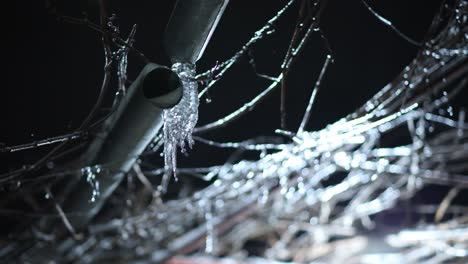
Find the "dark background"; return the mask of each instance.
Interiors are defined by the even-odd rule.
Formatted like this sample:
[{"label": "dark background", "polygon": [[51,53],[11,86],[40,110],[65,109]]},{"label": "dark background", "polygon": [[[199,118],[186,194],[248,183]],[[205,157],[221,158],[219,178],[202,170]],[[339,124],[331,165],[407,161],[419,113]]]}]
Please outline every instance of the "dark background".
[{"label": "dark background", "polygon": [[[15,7],[5,8],[4,13],[14,14],[14,18],[4,22],[9,30],[5,39],[9,47],[3,51],[3,80],[0,115],[2,126],[0,130],[0,141],[8,146],[25,143],[71,132],[76,129],[87,115],[97,98],[103,75],[104,56],[99,34],[81,25],[72,25],[57,20],[57,15],[81,17],[85,11],[91,20],[98,22],[96,1],[15,1]],[[321,26],[335,55],[335,62],[330,66],[315,104],[308,129],[319,129],[353,111],[394,78],[416,56],[417,48],[402,39],[374,17],[359,0],[340,1],[330,0],[323,15]],[[231,0],[202,58],[197,65],[199,73],[209,69],[218,61],[224,61],[241,48],[260,27],[286,4],[287,0]],[[110,1],[112,12],[117,14],[117,22],[123,37],[127,36],[133,24],[138,24],[135,46],[154,62],[165,65],[171,65],[162,47],[163,32],[175,1],[166,0],[150,1],[122,1]],[[245,57],[210,91],[211,103],[201,100],[199,124],[205,124],[222,117],[241,106],[268,86],[270,82],[257,78]],[[311,92],[326,55],[326,49],[318,34],[314,34],[289,75],[287,100],[288,114],[288,129],[297,130]],[[369,1],[372,7],[408,35],[417,40],[422,40],[441,2],[437,0],[392,1]],[[280,95],[278,90],[251,113],[225,128],[205,135],[209,139],[220,141],[239,141],[262,135],[271,136],[280,125],[279,105]],[[295,24],[298,6],[294,5],[277,24],[276,33],[259,42],[253,49],[258,71],[273,76],[277,76]],[[205,166],[218,164],[228,158],[229,152],[205,146],[198,142],[187,158],[179,155],[179,166]],[[43,148],[10,154],[1,154],[2,172],[6,172],[26,164],[31,164],[52,148]],[[131,54],[129,58],[129,80],[134,79],[144,64]],[[110,106],[116,86],[115,79],[106,100],[106,107]],[[155,156],[151,162],[155,167],[162,166],[162,159]]]}]

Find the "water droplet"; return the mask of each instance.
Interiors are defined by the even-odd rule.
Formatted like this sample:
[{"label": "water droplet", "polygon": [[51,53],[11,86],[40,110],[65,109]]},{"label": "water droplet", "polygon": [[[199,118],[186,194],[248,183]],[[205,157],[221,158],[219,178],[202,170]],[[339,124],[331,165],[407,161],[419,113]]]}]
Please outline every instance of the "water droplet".
[{"label": "water droplet", "polygon": [[232,186],[235,190],[236,189],[240,187],[240,183],[241,182],[237,181],[233,183]]},{"label": "water droplet", "polygon": [[450,117],[454,116],[453,115],[453,107],[451,106],[450,105],[447,109],[447,111]]},{"label": "water droplet", "polygon": [[269,195],[269,191],[267,187],[263,187],[265,188],[262,188],[260,196],[258,199],[258,202],[263,205],[267,203],[268,201]]},{"label": "water droplet", "polygon": [[48,161],[46,165],[48,169],[53,169],[55,166],[54,162],[50,161],[49,162]]}]

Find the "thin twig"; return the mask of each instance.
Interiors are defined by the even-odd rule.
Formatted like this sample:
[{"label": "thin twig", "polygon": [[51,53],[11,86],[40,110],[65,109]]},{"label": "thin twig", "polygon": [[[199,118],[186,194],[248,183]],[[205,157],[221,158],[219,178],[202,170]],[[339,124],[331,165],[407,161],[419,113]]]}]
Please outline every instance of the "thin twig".
[{"label": "thin twig", "polygon": [[231,148],[251,150],[255,150],[259,151],[266,150],[278,150],[283,149],[288,145],[284,144],[252,144],[252,143],[248,141],[244,142],[217,142],[210,140],[205,139],[194,135],[193,139],[201,142],[208,145],[221,148]]},{"label": "thin twig", "polygon": [[318,78],[316,82],[312,93],[307,107],[300,125],[297,134],[303,133],[303,132],[308,121],[309,120],[312,107],[315,101],[316,96],[320,88],[323,77],[327,69],[329,64],[332,59],[331,55],[327,55],[326,59]]},{"label": "thin twig", "polygon": [[282,73],[284,77],[281,83],[280,109],[280,125],[281,129],[286,130],[286,111],[287,113],[286,106],[286,84],[288,73],[290,69],[289,65],[286,64],[291,58],[296,56],[296,51],[294,50],[298,40],[299,40],[299,36],[304,27],[304,23],[310,19],[310,12],[308,17],[305,17],[306,10],[306,5],[307,1],[302,0],[301,5],[299,9],[298,16],[293,34],[287,51],[285,57],[281,66],[282,69]]},{"label": "thin twig", "polygon": [[271,85],[265,90],[250,101],[235,111],[228,115],[214,122],[195,128],[193,132],[195,134],[203,133],[211,130],[225,126],[231,122],[237,119],[243,115],[253,110],[256,105],[260,102],[278,86],[282,78],[282,74],[281,73]]},{"label": "thin twig", "polygon": [[[201,97],[212,88],[219,79],[229,69],[245,54],[250,50],[251,46],[264,37],[272,32],[272,28],[277,21],[284,13],[296,0],[290,0],[282,9],[278,11],[276,15],[272,18],[259,30],[255,32],[253,37],[237,52],[229,59],[219,65],[215,66],[221,69],[215,78],[200,92],[199,97]],[[196,76],[195,79],[201,79],[212,74],[212,69],[206,72]]]},{"label": "thin twig", "polygon": [[60,206],[55,199],[52,193],[48,187],[47,186],[46,191],[47,194],[50,200],[51,198],[54,204],[55,208],[60,216],[61,219],[67,229],[73,237],[76,240],[80,240],[82,239],[82,235],[77,234],[74,228],[66,216],[66,215]]},{"label": "thin twig", "polygon": [[436,222],[440,222],[443,218],[452,201],[457,195],[460,191],[461,189],[457,186],[456,186],[451,189],[450,190],[440,204],[435,214],[434,219]]},{"label": "thin twig", "polygon": [[421,47],[422,45],[423,44],[413,39],[405,34],[393,25],[392,22],[380,15],[365,1],[367,0],[361,0],[361,1],[372,14],[380,21],[384,24],[391,28],[396,34],[411,44],[417,46],[417,47]]},{"label": "thin twig", "polygon": [[134,163],[132,167],[133,169],[133,170],[137,176],[137,177],[141,182],[144,186],[146,191],[147,190],[150,193],[152,193],[153,189],[153,187],[151,183],[146,176],[145,176],[140,167],[137,163]]},{"label": "thin twig", "polygon": [[80,131],[76,131],[78,132],[74,132],[67,134],[58,136],[36,141],[29,143],[14,146],[6,147],[1,147],[0,152],[14,152],[35,148],[45,146],[52,144],[63,142],[66,142],[74,140],[81,138],[87,134]]},{"label": "thin twig", "polygon": [[85,19],[76,18],[68,16],[61,16],[59,18],[66,22],[73,24],[84,25],[91,29],[100,33],[108,36],[114,39],[116,44],[127,47],[139,57],[144,63],[148,63],[149,59],[140,51],[136,48],[128,43],[123,39],[119,36],[112,32],[105,30],[104,30],[96,24],[92,22],[85,18]]}]

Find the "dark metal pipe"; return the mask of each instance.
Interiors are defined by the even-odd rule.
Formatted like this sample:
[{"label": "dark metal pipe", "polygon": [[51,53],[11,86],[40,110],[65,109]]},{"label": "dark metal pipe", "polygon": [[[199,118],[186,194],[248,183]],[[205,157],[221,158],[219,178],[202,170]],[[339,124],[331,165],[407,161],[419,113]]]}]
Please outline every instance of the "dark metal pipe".
[{"label": "dark metal pipe", "polygon": [[164,40],[166,50],[172,62],[195,63],[202,55],[229,1],[230,0],[178,0],[176,4],[166,29]]},{"label": "dark metal pipe", "polygon": [[111,115],[105,123],[101,132],[91,144],[84,157],[87,164],[102,167],[102,171],[95,176],[99,184],[100,195],[96,197],[94,202],[89,201],[92,192],[90,184],[86,180],[86,175],[82,176],[77,185],[73,186],[73,190],[68,196],[64,204],[64,209],[68,212],[77,212],[81,214],[68,216],[71,223],[77,230],[84,227],[100,210],[109,196],[113,193],[133,164],[149,143],[153,140],[163,123],[162,114],[164,109],[171,108],[179,102],[182,96],[182,85],[178,75],[166,67],[151,63],[146,65],[137,78],[129,88],[127,94],[122,100],[115,113]]},{"label": "dark metal pipe", "polygon": [[[77,212],[81,214],[71,214],[69,219],[74,228],[78,230],[86,225],[101,209],[108,197],[112,194],[138,157],[155,136],[163,124],[162,117],[162,110],[175,106],[180,100],[182,96],[182,84],[176,73],[165,67],[150,63],[145,67],[129,89],[126,95],[116,111],[105,123],[101,132],[92,143],[83,158],[82,164],[104,166],[100,173],[95,177],[99,185],[100,195],[95,197],[95,202],[89,202],[89,197],[92,192],[90,184],[86,180],[86,175],[82,176],[77,184],[70,183],[67,187],[70,192],[66,197],[64,208],[66,212]],[[195,63],[201,56],[229,1],[230,0],[178,0],[166,30],[164,41],[172,62],[180,62]],[[69,192],[65,189],[64,194]]]}]

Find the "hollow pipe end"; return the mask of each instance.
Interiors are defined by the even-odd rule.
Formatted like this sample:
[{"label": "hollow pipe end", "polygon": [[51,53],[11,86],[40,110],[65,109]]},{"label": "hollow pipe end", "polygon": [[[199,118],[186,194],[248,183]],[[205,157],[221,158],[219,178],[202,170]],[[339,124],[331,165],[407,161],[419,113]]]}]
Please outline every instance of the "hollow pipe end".
[{"label": "hollow pipe end", "polygon": [[168,68],[164,67],[156,67],[150,71],[145,75],[143,79],[142,90],[144,97],[148,100],[154,105],[159,108],[165,109],[170,108],[178,104],[182,97],[183,92],[183,88],[182,83],[177,74]]}]

